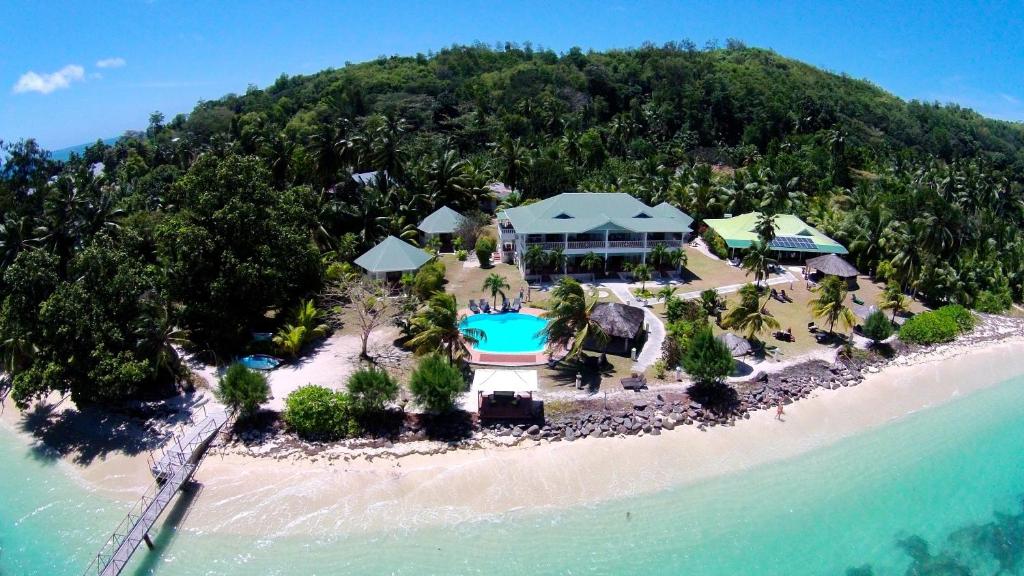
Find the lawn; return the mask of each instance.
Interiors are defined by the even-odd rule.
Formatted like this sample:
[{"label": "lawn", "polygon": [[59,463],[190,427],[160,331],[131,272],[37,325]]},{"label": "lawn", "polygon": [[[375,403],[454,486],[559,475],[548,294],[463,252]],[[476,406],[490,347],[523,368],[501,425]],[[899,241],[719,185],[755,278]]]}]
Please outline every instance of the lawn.
[{"label": "lawn", "polygon": [[[453,254],[443,254],[439,257],[446,267],[446,275],[447,283],[444,287],[445,291],[456,296],[459,308],[468,308],[469,298],[478,300],[485,297],[493,306],[495,301],[489,292],[482,288],[485,279],[491,274],[499,274],[504,278],[510,287],[505,292],[506,297],[511,301],[518,296],[521,289],[528,302],[541,302],[548,299],[548,291],[530,290],[527,284],[522,278],[518,268],[513,265],[504,263],[497,263],[486,269],[480,267],[474,262],[460,262]],[[501,299],[500,294],[496,302],[500,307]]]}]

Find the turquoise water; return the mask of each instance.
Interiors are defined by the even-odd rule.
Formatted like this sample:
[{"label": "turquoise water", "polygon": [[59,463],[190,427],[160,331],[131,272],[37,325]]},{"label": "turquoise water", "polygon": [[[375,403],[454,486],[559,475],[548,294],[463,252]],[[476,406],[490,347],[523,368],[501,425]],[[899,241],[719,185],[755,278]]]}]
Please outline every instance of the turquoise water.
[{"label": "turquoise water", "polygon": [[[870,566],[870,570],[848,574],[997,574],[996,550],[1011,569],[1003,574],[1021,574],[1012,563],[1024,553],[1024,516],[1021,512],[1024,478],[1024,380],[1019,378],[798,457],[690,486],[682,486],[653,495],[566,510],[516,514],[453,526],[386,532],[265,540],[257,538],[162,529],[156,537],[160,555],[146,554],[128,574],[190,575],[195,574],[410,574],[464,574],[845,575],[850,568]],[[0,574],[77,574],[120,515],[119,508],[81,491],[58,467],[37,458],[6,430],[0,432],[0,458],[6,470],[0,477]],[[168,522],[174,526],[185,512],[178,507]],[[931,556],[923,556],[918,538],[923,539]],[[666,455],[686,466],[685,455]],[[643,483],[643,470],[630,471]],[[957,563],[971,572],[955,570]]]},{"label": "turquoise water", "polygon": [[271,356],[259,354],[261,355],[252,355],[243,357],[239,359],[239,364],[240,363],[248,368],[255,370],[267,371],[272,370],[281,364],[281,360],[278,359]]},{"label": "turquoise water", "polygon": [[547,321],[535,316],[519,313],[497,313],[493,314],[479,314],[467,317],[461,324],[460,328],[476,328],[484,331],[486,338],[481,340],[475,347],[481,351],[490,352],[538,352],[544,349],[546,341],[539,333],[546,327]]}]

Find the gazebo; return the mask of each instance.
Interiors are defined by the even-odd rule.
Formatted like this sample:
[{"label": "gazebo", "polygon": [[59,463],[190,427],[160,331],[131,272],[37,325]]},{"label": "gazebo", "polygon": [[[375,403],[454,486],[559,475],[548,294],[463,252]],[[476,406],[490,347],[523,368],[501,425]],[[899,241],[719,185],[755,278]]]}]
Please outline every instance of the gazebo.
[{"label": "gazebo", "polygon": [[[475,407],[481,419],[492,418],[512,419],[533,418],[538,412],[533,396],[538,390],[537,370],[516,370],[476,369],[468,400],[471,402],[475,399]],[[467,408],[473,407],[463,405]]]},{"label": "gazebo", "polygon": [[839,277],[847,280],[848,284],[852,287],[856,284],[856,280],[859,273],[857,269],[836,254],[828,254],[812,258],[806,261],[806,267],[810,269],[816,270],[818,274]]},{"label": "gazebo", "polygon": [[413,273],[430,260],[431,256],[424,251],[394,236],[388,236],[387,238],[356,259],[354,263],[366,270],[368,274],[374,278],[390,281],[400,279],[402,275],[407,272]]},{"label": "gazebo", "polygon": [[[604,349],[629,354],[631,346],[639,345],[643,338],[645,314],[641,308],[613,302],[600,302],[595,304],[591,313],[591,319],[598,324],[609,338],[607,344]],[[589,343],[588,348],[595,349]]]},{"label": "gazebo", "polygon": [[429,215],[418,225],[418,229],[423,232],[426,240],[428,240],[432,237],[440,237],[443,246],[450,246],[454,232],[455,233],[464,217],[459,213],[447,206],[442,206]]}]

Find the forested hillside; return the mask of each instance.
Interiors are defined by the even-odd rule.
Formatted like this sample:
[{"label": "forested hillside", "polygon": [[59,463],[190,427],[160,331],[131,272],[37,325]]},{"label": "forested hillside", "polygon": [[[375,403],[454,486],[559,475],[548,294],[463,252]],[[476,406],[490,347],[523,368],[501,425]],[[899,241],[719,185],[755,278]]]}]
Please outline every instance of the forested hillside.
[{"label": "forested hillside", "polygon": [[[455,47],[427,56],[385,58],[306,76],[281,76],[272,86],[199,104],[192,113],[168,119],[155,112],[145,132],[127,134],[111,147],[100,142],[65,163],[54,162],[31,141],[8,143],[0,180],[0,346],[19,401],[50,390],[70,391],[77,402],[110,402],[157,392],[173,380],[176,341],[225,355],[234,353],[252,329],[268,324],[267,311],[288,307],[321,289],[328,266],[349,261],[388,234],[414,239],[415,223],[442,203],[463,211],[474,209],[489,182],[501,181],[519,191],[507,200],[514,204],[573,190],[629,192],[649,203],[668,201],[700,219],[755,210],[797,213],[851,248],[851,257],[862,270],[892,275],[905,289],[931,303],[953,302],[997,310],[1022,297],[1024,278],[1024,126],[982,118],[966,108],[902,101],[870,84],[737,44],[700,50],[686,44],[597,53],[574,50],[561,54],[522,47]],[[358,188],[351,173],[386,171],[370,188]]]}]

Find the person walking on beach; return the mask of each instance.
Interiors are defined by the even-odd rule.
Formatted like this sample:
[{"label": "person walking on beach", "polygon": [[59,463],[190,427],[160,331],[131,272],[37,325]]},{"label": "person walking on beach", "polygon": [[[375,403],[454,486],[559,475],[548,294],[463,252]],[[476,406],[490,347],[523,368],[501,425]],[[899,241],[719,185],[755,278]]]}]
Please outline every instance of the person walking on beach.
[{"label": "person walking on beach", "polygon": [[780,398],[777,405],[776,420],[782,421],[784,414],[784,404]]}]

